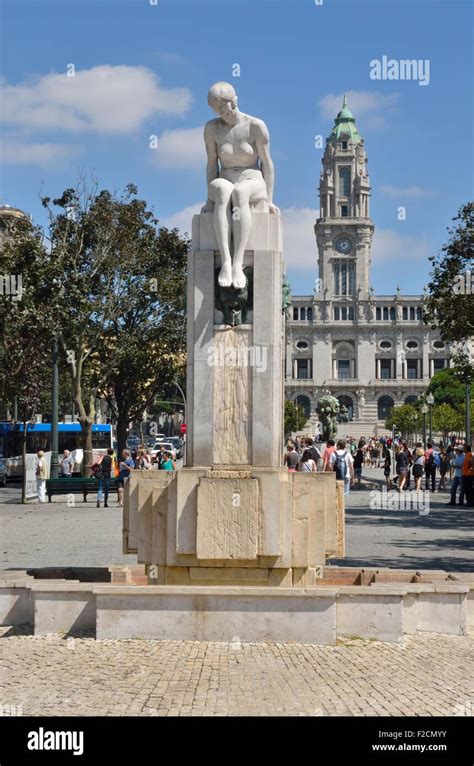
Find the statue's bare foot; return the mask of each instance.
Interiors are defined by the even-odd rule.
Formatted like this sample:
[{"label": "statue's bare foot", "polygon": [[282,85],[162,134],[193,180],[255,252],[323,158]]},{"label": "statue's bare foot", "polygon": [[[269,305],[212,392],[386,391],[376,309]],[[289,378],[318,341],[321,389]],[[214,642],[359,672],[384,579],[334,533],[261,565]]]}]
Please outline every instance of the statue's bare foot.
[{"label": "statue's bare foot", "polygon": [[235,289],[240,289],[246,287],[246,277],[241,266],[234,265],[232,275],[232,283]]},{"label": "statue's bare foot", "polygon": [[230,264],[224,263],[221,268],[218,279],[218,282],[221,287],[228,287],[232,285],[232,269]]}]

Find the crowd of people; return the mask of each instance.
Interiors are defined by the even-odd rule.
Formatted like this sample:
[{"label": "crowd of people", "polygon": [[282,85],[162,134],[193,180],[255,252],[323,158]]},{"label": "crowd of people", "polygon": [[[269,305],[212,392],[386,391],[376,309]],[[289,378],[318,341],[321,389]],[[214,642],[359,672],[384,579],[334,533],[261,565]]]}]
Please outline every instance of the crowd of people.
[{"label": "crowd of people", "polygon": [[362,484],[362,471],[365,466],[383,470],[387,490],[395,488],[401,493],[410,488],[412,479],[414,491],[424,490],[434,492],[450,491],[449,505],[474,505],[474,459],[471,446],[453,437],[446,446],[442,441],[438,446],[428,441],[425,447],[420,441],[411,446],[399,438],[393,441],[391,437],[380,437],[362,438],[357,442],[352,436],[338,441],[328,440],[325,446],[310,436],[302,436],[288,442],[284,462],[289,471],[335,471],[337,479],[344,480],[346,496],[352,487],[360,488]]},{"label": "crowd of people", "polygon": [[[125,483],[130,476],[131,470],[150,470],[154,469],[172,471],[177,469],[171,453],[161,446],[153,459],[150,449],[141,444],[133,455],[129,449],[122,450],[121,459],[117,459],[114,449],[110,448],[91,465],[91,473],[98,480],[97,499],[97,508],[101,507],[101,502],[104,501],[104,507],[108,507],[111,479],[117,479],[118,504],[122,507]],[[44,451],[40,450],[37,454],[36,467],[36,477],[38,500],[42,503],[46,502],[46,481],[48,477],[48,466]],[[75,461],[70,451],[66,449],[59,459],[58,478],[63,479],[73,478]]]}]

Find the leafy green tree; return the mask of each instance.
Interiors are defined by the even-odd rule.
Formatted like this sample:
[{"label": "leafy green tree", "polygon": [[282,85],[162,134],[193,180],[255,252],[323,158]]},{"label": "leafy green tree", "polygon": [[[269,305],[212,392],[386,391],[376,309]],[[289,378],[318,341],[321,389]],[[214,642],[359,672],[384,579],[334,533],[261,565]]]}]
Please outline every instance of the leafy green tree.
[{"label": "leafy green tree", "polygon": [[455,409],[446,403],[444,403],[433,407],[432,421],[435,432],[442,433],[445,441],[448,439],[449,434],[455,433],[461,431],[463,428],[463,415],[461,411]]},{"label": "leafy green tree", "polygon": [[423,418],[422,414],[418,408],[411,404],[404,404],[394,407],[391,411],[389,416],[385,422],[385,427],[390,430],[394,427],[399,430],[404,438],[411,434],[421,431]]},{"label": "leafy green tree", "polygon": [[[465,403],[466,390],[466,386],[456,368],[446,368],[437,372],[432,378],[428,387],[427,392],[432,394],[435,400],[435,404],[448,404],[453,408],[457,410]],[[474,387],[471,383],[471,397],[474,398]]]},{"label": "leafy green tree", "polygon": [[[27,218],[15,220],[14,227],[3,235],[0,250],[0,273],[4,279],[8,279],[10,287],[14,286],[16,294],[3,290],[0,296],[0,398],[5,402],[16,400],[18,417],[23,424],[22,455],[25,465],[26,445],[26,426],[38,414],[42,390],[47,386],[51,373],[51,349],[52,327],[45,284],[45,272],[48,260],[40,229],[34,227]],[[25,502],[26,475],[23,471],[22,501]]]},{"label": "leafy green tree", "polygon": [[471,202],[461,207],[453,221],[457,222],[454,228],[449,229],[449,240],[438,255],[430,258],[432,263],[431,280],[428,285],[429,294],[425,304],[425,319],[433,327],[439,328],[443,340],[453,343],[465,344],[474,334],[474,302],[472,292],[472,263],[474,248],[474,203]]},{"label": "leafy green tree", "polygon": [[183,365],[183,353],[185,256],[188,244],[177,232],[159,229],[158,221],[143,200],[137,199],[137,189],[131,183],[119,197],[81,182],[76,189],[68,189],[58,199],[43,198],[43,205],[49,212],[51,260],[55,267],[52,289],[58,317],[57,333],[70,373],[74,400],[82,431],[84,454],[83,467],[86,473],[92,462],[92,425],[95,419],[97,397],[105,395],[117,418],[120,444],[124,444],[128,421],[140,416],[159,389]]},{"label": "leafy green tree", "polygon": [[299,430],[303,427],[307,419],[305,412],[303,407],[290,400],[285,400],[284,407],[284,424],[285,438],[289,437],[291,433]]}]

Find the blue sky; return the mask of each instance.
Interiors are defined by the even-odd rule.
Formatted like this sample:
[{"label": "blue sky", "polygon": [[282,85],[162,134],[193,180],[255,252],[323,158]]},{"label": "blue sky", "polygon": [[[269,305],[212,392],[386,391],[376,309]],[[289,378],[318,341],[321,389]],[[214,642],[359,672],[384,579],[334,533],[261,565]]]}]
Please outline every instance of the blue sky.
[{"label": "blue sky", "polygon": [[[79,174],[93,171],[102,187],[120,190],[133,181],[163,223],[189,230],[191,217],[206,197],[202,125],[213,116],[205,100],[209,85],[218,80],[230,80],[238,92],[240,109],[266,120],[276,172],[275,202],[282,208],[286,264],[294,294],[311,293],[317,269],[313,227],[319,203],[317,192],[323,150],[314,148],[314,136],[329,134],[344,91],[365,140],[372,186],[371,214],[376,228],[372,264],[372,283],[377,293],[390,294],[399,285],[403,293],[420,293],[428,277],[428,257],[446,241],[446,229],[459,206],[472,197],[472,5],[471,1],[404,0],[324,0],[320,6],[312,0],[217,0],[213,1],[143,0],[1,0],[2,32],[2,150],[0,198],[29,212],[37,222],[45,222],[38,195],[55,196],[76,183]],[[385,56],[396,59],[430,59],[430,82],[425,87],[414,81],[370,79],[369,61]],[[397,220],[397,207],[406,207],[406,221]],[[150,135],[158,135],[158,149],[149,149]],[[233,64],[240,64],[240,77],[232,77]],[[67,77],[67,65],[74,64],[75,77]]]}]

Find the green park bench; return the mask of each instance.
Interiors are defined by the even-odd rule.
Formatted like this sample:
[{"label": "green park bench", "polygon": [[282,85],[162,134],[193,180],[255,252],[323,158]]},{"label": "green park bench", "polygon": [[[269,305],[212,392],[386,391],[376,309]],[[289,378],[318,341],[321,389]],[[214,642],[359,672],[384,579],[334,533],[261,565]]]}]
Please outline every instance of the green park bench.
[{"label": "green park bench", "polygon": [[[96,494],[98,490],[98,479],[91,477],[75,477],[71,478],[51,479],[46,480],[46,492],[50,503],[53,494],[58,494],[63,495],[73,493],[83,493],[84,502],[87,502],[87,494],[92,493]],[[118,486],[116,478],[110,478],[109,492],[116,491]]]}]

